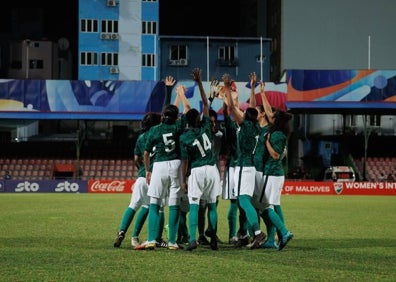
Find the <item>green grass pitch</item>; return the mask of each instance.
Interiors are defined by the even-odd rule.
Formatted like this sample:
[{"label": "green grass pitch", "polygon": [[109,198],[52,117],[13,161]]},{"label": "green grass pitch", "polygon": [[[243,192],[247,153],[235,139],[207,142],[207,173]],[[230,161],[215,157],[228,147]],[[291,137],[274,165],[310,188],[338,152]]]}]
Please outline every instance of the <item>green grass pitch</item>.
[{"label": "green grass pitch", "polygon": [[[120,249],[114,248],[113,243],[123,213],[129,202],[130,194],[30,194],[0,193],[0,281],[271,281],[396,281],[396,196],[318,196],[284,195],[281,200],[287,226],[294,234],[294,238],[283,251],[236,249],[227,244],[219,244],[219,251],[213,251],[207,246],[200,246],[192,252],[157,249],[153,251],[136,251],[130,246],[131,227]],[[228,242],[228,230],[226,216],[229,202],[221,199],[218,206],[219,216],[219,238]],[[141,235],[141,240],[146,239],[146,226]]]}]

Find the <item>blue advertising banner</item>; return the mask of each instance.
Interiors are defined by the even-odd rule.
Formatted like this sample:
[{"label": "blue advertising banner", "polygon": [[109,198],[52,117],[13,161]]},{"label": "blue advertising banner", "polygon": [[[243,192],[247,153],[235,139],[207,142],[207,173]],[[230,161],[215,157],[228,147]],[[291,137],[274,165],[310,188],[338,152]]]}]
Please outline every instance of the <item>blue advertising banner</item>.
[{"label": "blue advertising banner", "polygon": [[4,192],[11,193],[47,193],[51,192],[62,193],[88,193],[88,182],[81,180],[75,180],[69,179],[67,180],[10,180],[2,181],[2,187],[4,187]]},{"label": "blue advertising banner", "polygon": [[[140,120],[146,112],[162,112],[166,89],[164,81],[105,81],[55,80],[12,80],[0,79],[0,118],[37,119],[84,119],[107,120]],[[266,91],[271,104],[280,108],[285,108],[286,96],[286,84],[279,85],[272,83],[266,83]],[[181,84],[188,88],[187,97],[192,108],[201,109],[201,97],[197,86],[193,80],[184,80],[176,83],[172,90],[172,103],[176,97],[176,85]],[[237,82],[240,104],[241,108],[247,107],[250,94],[250,88],[246,86],[246,82]],[[223,100],[216,98],[210,106],[221,115]],[[210,88],[210,82],[202,82],[208,95]]]}]

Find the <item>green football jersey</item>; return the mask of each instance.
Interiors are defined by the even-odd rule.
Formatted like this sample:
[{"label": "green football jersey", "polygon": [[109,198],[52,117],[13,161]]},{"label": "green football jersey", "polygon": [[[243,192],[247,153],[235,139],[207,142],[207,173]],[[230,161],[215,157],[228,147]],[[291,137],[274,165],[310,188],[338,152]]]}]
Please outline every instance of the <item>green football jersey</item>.
[{"label": "green football jersey", "polygon": [[[148,132],[144,132],[139,135],[135,145],[134,151],[134,155],[136,155],[140,157],[143,161],[144,154],[144,151],[146,140],[147,135],[145,134]],[[138,177],[146,177],[146,172],[144,164],[139,167],[138,173]],[[152,169],[153,160],[152,162],[152,160],[155,152],[151,152],[153,153],[150,153],[150,169]]]},{"label": "green football jersey", "polygon": [[151,152],[155,151],[154,155],[151,162],[156,162],[167,161],[171,160],[180,159],[180,147],[179,138],[183,131],[185,126],[185,122],[183,118],[177,120],[174,124],[161,123],[158,125],[151,127],[147,134],[145,146],[145,151]]},{"label": "green football jersey", "polygon": [[254,166],[254,156],[260,132],[260,128],[257,122],[253,122],[248,120],[244,120],[237,131],[237,147],[238,161],[238,165],[246,167]]},{"label": "green football jersey", "polygon": [[[276,160],[269,156],[266,162],[265,163],[264,170],[264,174],[267,175],[278,176],[282,176],[286,174],[284,172],[282,160],[284,156],[284,152],[287,145],[287,138],[285,134],[283,132],[279,131],[274,131],[276,132],[271,133],[270,140],[270,142],[273,148],[277,153],[281,155],[281,157],[277,160]],[[265,153],[269,155],[267,148],[265,147],[267,152]]]},{"label": "green football jersey", "polygon": [[225,129],[224,135],[225,140],[225,144],[227,147],[227,164],[225,164],[229,167],[235,167],[237,163],[237,147],[236,134],[237,126],[235,122],[230,117],[226,117],[224,121]]},{"label": "green football jersey", "polygon": [[213,137],[211,130],[211,126],[209,117],[204,116],[202,120],[202,125],[198,128],[190,128],[185,131],[180,137],[181,155],[181,159],[184,160],[188,159],[191,168],[199,167],[206,165],[215,165],[215,160],[212,149]]},{"label": "green football jersey", "polygon": [[263,127],[260,127],[260,133],[256,149],[254,156],[254,164],[256,168],[257,171],[263,172],[264,170],[264,164],[268,156],[265,152],[266,148],[265,147],[265,139],[268,132],[269,126],[268,124]]},{"label": "green football jersey", "polygon": [[[138,156],[143,160],[144,151],[145,141],[145,133],[141,133],[138,137],[135,146],[134,151],[134,155]],[[139,167],[138,173],[138,177],[145,177],[145,173],[146,173],[144,164]]]}]

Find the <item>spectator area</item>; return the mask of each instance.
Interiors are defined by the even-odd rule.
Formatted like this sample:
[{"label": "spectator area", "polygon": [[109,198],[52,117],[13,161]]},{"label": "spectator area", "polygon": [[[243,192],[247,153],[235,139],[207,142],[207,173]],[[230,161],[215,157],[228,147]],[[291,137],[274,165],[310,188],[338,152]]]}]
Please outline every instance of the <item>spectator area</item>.
[{"label": "spectator area", "polygon": [[[387,180],[388,175],[391,174],[396,179],[396,157],[368,157],[366,164],[366,170],[367,174],[366,176],[367,180],[372,181],[383,181]],[[360,159],[355,159],[355,164],[358,169],[362,174],[363,170],[364,158],[358,158]],[[385,179],[381,179],[381,173],[382,173]]]}]

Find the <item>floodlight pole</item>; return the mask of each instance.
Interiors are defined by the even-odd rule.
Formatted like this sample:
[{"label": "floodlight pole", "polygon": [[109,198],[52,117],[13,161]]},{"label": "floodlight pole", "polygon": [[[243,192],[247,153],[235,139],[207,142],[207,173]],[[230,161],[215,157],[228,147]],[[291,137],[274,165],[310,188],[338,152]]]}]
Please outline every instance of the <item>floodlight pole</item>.
[{"label": "floodlight pole", "polygon": [[371,67],[371,35],[368,35],[368,68],[370,71]]}]

